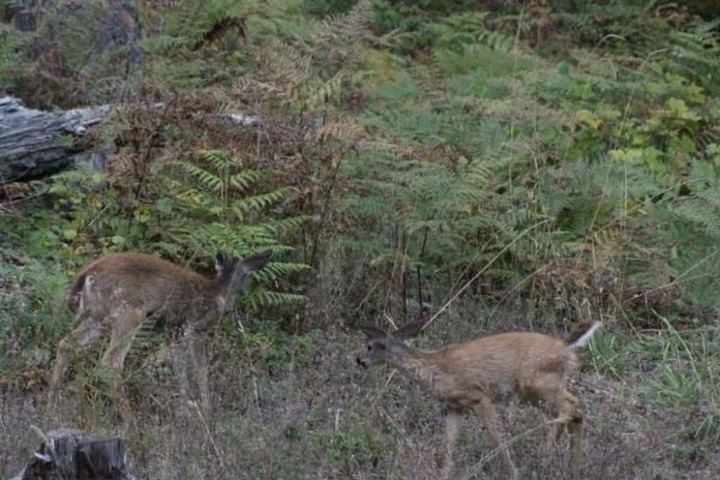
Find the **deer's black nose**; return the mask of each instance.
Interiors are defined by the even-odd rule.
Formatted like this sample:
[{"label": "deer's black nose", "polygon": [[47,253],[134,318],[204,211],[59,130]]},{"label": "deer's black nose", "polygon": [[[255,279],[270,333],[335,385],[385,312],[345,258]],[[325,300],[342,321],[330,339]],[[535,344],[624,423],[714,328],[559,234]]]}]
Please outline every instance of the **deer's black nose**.
[{"label": "deer's black nose", "polygon": [[363,368],[367,368],[367,365],[365,361],[359,357],[356,357],[356,361],[358,365],[362,366]]}]

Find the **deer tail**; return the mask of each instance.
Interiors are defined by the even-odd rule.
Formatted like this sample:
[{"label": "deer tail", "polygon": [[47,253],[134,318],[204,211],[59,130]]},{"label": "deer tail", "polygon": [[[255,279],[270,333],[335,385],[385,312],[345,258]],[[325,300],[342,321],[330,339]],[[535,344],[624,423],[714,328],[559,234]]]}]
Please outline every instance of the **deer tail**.
[{"label": "deer tail", "polygon": [[596,331],[602,324],[599,322],[584,322],[577,325],[571,333],[567,341],[572,348],[583,347]]},{"label": "deer tail", "polygon": [[68,302],[68,306],[69,310],[73,313],[77,313],[79,308],[81,299],[82,292],[83,288],[84,290],[87,273],[84,272],[79,275],[75,279],[69,293]]}]

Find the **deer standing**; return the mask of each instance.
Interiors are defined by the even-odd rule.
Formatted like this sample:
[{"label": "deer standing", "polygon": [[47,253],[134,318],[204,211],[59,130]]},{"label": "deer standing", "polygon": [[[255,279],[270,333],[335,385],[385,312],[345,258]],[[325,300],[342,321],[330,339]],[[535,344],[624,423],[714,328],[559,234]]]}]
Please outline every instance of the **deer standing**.
[{"label": "deer standing", "polygon": [[271,258],[273,252],[269,250],[243,260],[218,252],[216,259],[217,276],[210,280],[193,271],[154,256],[136,253],[117,253],[105,255],[87,265],[77,276],[71,288],[68,303],[70,310],[74,312],[79,325],[59,342],[50,385],[49,404],[55,406],[58,387],[73,359],[79,351],[87,349],[110,330],[110,342],[100,363],[112,373],[113,388],[121,417],[127,425],[131,419],[130,407],[122,380],[123,363],[137,332],[149,316],[157,317],[170,339],[170,349],[182,399],[189,400],[185,350],[178,340],[186,342],[194,368],[202,405],[207,414],[210,410],[210,402],[204,345],[198,336],[215,324],[223,313],[227,303],[242,287],[250,272],[262,269]]},{"label": "deer standing", "polygon": [[373,326],[357,326],[367,337],[366,351],[357,357],[357,362],[364,367],[374,364],[385,363],[396,368],[406,376],[419,383],[432,394],[447,402],[449,408],[446,418],[445,433],[446,449],[442,478],[449,478],[453,468],[452,456],[462,410],[469,407],[475,411],[499,446],[503,458],[514,480],[519,475],[501,435],[493,400],[513,394],[526,401],[543,407],[559,420],[551,423],[545,443],[545,452],[549,451],[560,432],[558,422],[566,425],[570,435],[570,471],[575,478],[579,475],[581,456],[581,434],[583,417],[578,399],[566,390],[566,379],[577,367],[578,361],[575,349],[585,344],[601,324],[587,323],[578,325],[567,341],[532,332],[518,332],[498,334],[463,343],[452,344],[435,351],[422,351],[407,345],[403,340],[419,333],[424,327],[424,321],[409,324],[392,333]]}]

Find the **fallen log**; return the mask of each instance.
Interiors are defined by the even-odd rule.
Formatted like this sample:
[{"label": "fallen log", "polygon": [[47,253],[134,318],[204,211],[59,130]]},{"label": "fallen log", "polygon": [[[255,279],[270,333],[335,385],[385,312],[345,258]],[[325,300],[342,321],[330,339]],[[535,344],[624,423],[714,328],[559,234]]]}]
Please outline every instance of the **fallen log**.
[{"label": "fallen log", "polygon": [[[75,164],[87,165],[94,170],[103,171],[108,157],[112,152],[107,142],[103,143],[100,131],[102,120],[115,112],[115,106],[107,105],[53,112],[47,112],[23,107],[20,101],[12,97],[0,97],[0,185],[43,178],[63,170]],[[261,118],[237,113],[211,113],[209,114],[241,126],[245,127],[260,124]],[[157,103],[151,107],[159,110],[165,107],[163,103]]]},{"label": "fallen log", "polygon": [[50,175],[66,168],[82,158],[86,161],[93,149],[99,146],[99,135],[94,135],[101,120],[112,112],[110,105],[54,112],[47,112],[23,107],[17,99],[10,97],[0,97],[0,185],[18,181],[25,181]]}]

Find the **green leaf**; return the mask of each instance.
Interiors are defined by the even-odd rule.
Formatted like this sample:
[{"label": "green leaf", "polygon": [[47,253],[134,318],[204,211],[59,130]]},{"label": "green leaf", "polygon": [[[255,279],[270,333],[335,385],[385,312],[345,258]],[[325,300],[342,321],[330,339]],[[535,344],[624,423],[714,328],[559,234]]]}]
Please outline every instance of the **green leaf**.
[{"label": "green leaf", "polygon": [[155,208],[156,208],[158,212],[165,214],[170,214],[173,208],[174,202],[172,198],[164,197],[157,200],[155,204]]}]

